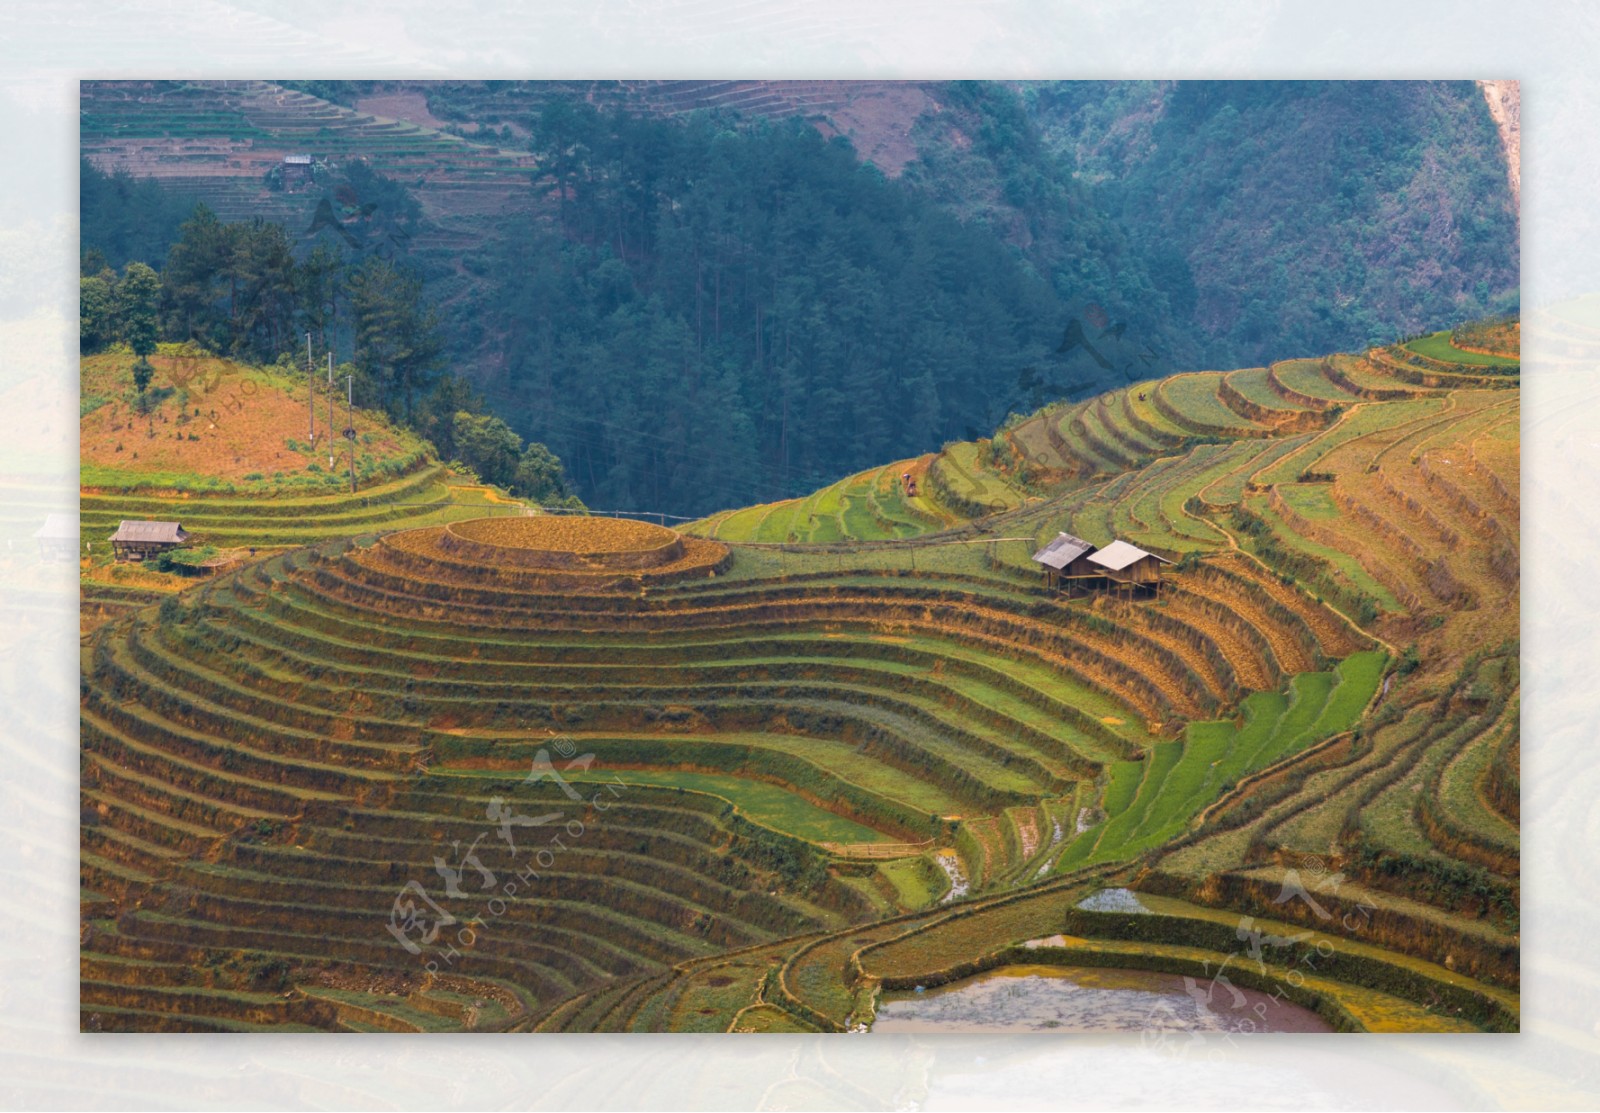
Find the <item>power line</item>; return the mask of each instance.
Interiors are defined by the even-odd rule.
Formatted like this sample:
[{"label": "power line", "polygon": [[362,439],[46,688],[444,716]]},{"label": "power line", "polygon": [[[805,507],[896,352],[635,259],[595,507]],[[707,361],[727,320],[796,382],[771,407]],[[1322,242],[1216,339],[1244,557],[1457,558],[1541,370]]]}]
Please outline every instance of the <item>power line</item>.
[{"label": "power line", "polygon": [[489,503],[476,503],[450,498],[426,501],[382,500],[374,503],[370,497],[363,497],[359,500],[363,507],[414,507],[437,508],[444,506],[458,506],[493,511],[503,509],[509,512],[526,512],[536,509],[539,513],[602,516],[646,516],[652,518],[664,518],[685,522],[699,521],[703,516],[686,516],[651,510],[600,510],[591,508],[547,507],[530,500],[527,504]]},{"label": "power line", "polygon": [[[797,483],[810,484],[794,490],[747,474],[732,473],[724,481],[725,485],[752,497],[753,502],[783,501],[806,496],[829,484],[827,476],[813,473],[809,479],[796,479]],[[704,459],[719,460],[742,469],[746,463],[728,456],[693,447],[669,444],[655,449],[659,454],[675,459]],[[568,436],[572,441],[598,448],[601,444],[596,438],[571,431]]]},{"label": "power line", "polygon": [[[717,460],[742,466],[745,462],[729,454],[704,445],[685,446],[677,438],[596,418],[588,414],[542,407],[530,414],[530,427],[539,419],[551,416],[559,423],[564,422],[570,425],[580,423],[602,427],[630,437],[665,442],[668,450],[680,455],[691,453],[696,457]],[[795,466],[782,461],[766,465],[786,474],[796,474],[793,482],[814,484],[819,487],[827,484],[826,476],[811,470],[801,475]],[[789,493],[786,488],[763,484],[768,490],[784,490],[783,498],[789,498],[808,493],[816,487]]]},{"label": "power line", "polygon": [[[674,437],[667,437],[666,433],[653,433],[640,430],[576,413],[561,413],[557,411],[541,411],[541,416],[554,416],[558,424],[565,422],[569,425],[584,423],[612,430],[628,437],[643,438],[664,443],[664,448],[657,450],[682,456],[686,455],[733,464],[743,465],[747,462],[722,451],[702,445],[683,445]],[[811,472],[802,473],[793,465],[780,461],[775,463],[762,465],[794,476],[797,483],[813,483],[819,479]]]}]

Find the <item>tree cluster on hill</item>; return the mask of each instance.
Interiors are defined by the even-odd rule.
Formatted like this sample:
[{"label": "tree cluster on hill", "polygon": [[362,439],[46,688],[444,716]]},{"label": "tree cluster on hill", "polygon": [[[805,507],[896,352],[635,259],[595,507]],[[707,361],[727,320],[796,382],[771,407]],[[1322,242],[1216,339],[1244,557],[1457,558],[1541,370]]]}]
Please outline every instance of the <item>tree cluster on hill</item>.
[{"label": "tree cluster on hill", "polygon": [[1147,252],[1135,247],[1132,231],[1124,229],[1074,174],[1071,162],[1049,146],[1015,90],[994,82],[958,81],[939,87],[941,111],[915,124],[919,156],[905,167],[904,180],[949,210],[982,225],[1048,276],[1056,293],[1075,310],[1094,304],[1122,324],[1125,333],[1162,352],[1163,368],[1186,366],[1199,348],[1184,317],[1184,290],[1158,278]]},{"label": "tree cluster on hill", "polygon": [[286,88],[311,95],[345,107],[354,107],[357,100],[377,86],[379,82],[368,80],[282,80],[277,83]]},{"label": "tree cluster on hill", "polygon": [[137,358],[130,375],[141,404],[154,372],[148,358],[161,341],[190,342],[203,349],[261,365],[302,359],[301,339],[309,333],[318,352],[344,345],[353,355],[340,371],[351,376],[354,401],[365,407],[378,408],[430,438],[443,459],[458,459],[486,479],[541,502],[571,504],[574,500],[560,460],[541,444],[526,444],[502,419],[484,414],[482,398],[448,369],[436,311],[424,294],[422,280],[404,261],[373,253],[355,256],[324,240],[297,259],[286,228],[264,220],[226,223],[200,203],[176,229],[160,272],[140,260],[127,262],[120,275],[107,264],[97,225],[86,230],[80,293],[80,348],[86,355],[125,342]]},{"label": "tree cluster on hill", "polygon": [[412,420],[418,398],[426,395],[445,374],[436,314],[425,297],[420,278],[404,264],[372,253],[360,259],[321,242],[299,261],[284,225],[261,220],[226,223],[203,204],[196,204],[171,245],[159,274],[142,262],[129,263],[120,277],[108,268],[82,276],[80,347],[89,353],[121,339],[137,345],[134,331],[158,329],[160,340],[193,343],[207,350],[257,364],[273,363],[282,354],[300,351],[303,336],[310,334],[320,351],[342,341],[352,349],[360,404],[384,408],[394,419]]},{"label": "tree cluster on hill", "polygon": [[94,274],[106,269],[121,271],[128,263],[137,261],[159,269],[177,236],[180,225],[190,216],[195,200],[165,187],[155,178],[135,178],[124,171],[109,174],[99,171],[87,158],[81,158],[79,181],[80,187],[79,210],[83,260],[81,273]]},{"label": "tree cluster on hill", "polygon": [[473,466],[481,478],[544,505],[581,505],[569,488],[560,460],[540,443],[526,444],[500,417],[461,410],[450,416],[446,441],[453,457]]},{"label": "tree cluster on hill", "polygon": [[497,328],[505,372],[490,388],[498,414],[558,450],[591,501],[696,512],[805,492],[838,473],[988,431],[1017,402],[1020,380],[1030,368],[1048,370],[1057,394],[1115,381],[1099,367],[1062,372],[1070,353],[1056,348],[1071,312],[1049,277],[977,223],[963,222],[924,193],[858,161],[847,141],[826,139],[803,120],[760,122],[737,128],[708,114],[673,122],[602,112],[580,102],[554,101],[543,109],[532,128],[555,220],[528,219],[502,237],[481,265],[491,284],[490,299],[470,311],[482,328]]}]

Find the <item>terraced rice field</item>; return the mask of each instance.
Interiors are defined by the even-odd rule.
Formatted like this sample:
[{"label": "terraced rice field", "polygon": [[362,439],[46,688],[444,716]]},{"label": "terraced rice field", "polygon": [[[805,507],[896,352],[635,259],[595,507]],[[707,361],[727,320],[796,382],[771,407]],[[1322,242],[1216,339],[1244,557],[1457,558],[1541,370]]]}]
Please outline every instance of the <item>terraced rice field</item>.
[{"label": "terraced rice field", "polygon": [[191,546],[212,546],[241,560],[334,537],[357,537],[388,530],[437,525],[490,515],[525,515],[526,505],[437,464],[427,463],[410,474],[390,482],[334,495],[284,498],[83,492],[80,496],[80,535],[88,544],[81,588],[83,619],[86,630],[197,583],[197,579],[158,575],[132,565],[111,563],[109,539],[123,519],[178,520],[191,535]]},{"label": "terraced rice field", "polygon": [[1378,651],[1348,657],[1334,673],[1301,673],[1295,677],[1288,699],[1276,692],[1260,692],[1245,702],[1242,725],[1221,721],[1189,724],[1184,741],[1158,744],[1150,759],[1110,770],[1119,783],[1117,794],[1107,793],[1105,820],[1072,840],[1053,869],[1060,871],[1093,862],[1125,858],[1156,847],[1183,832],[1202,807],[1236,785],[1240,777],[1294,756],[1308,746],[1353,727],[1377,690],[1387,658]]},{"label": "terraced rice field", "polygon": [[402,478],[349,492],[303,497],[271,497],[179,495],[160,496],[136,493],[82,493],[80,519],[83,538],[98,542],[115,531],[120,520],[127,518],[179,520],[192,535],[194,544],[213,544],[224,547],[282,548],[307,544],[317,540],[443,523],[500,512],[522,514],[527,507],[436,464],[426,464]]},{"label": "terraced rice field", "polygon": [[1519,359],[1513,355],[1504,355],[1462,348],[1457,345],[1449,330],[1432,334],[1406,344],[1408,350],[1438,361],[1450,364],[1458,364],[1474,367],[1489,367],[1500,368],[1515,367],[1519,365]]},{"label": "terraced rice field", "polygon": [[[1238,372],[1181,376],[1029,418],[993,441],[853,475],[807,498],[726,512],[679,534],[635,523],[517,518],[385,527],[328,514],[323,539],[119,617],[84,646],[83,1015],[86,1028],[195,1029],[832,1031],[871,1022],[876,996],[1020,962],[1121,966],[1209,977],[1226,961],[1248,988],[1284,988],[1338,1030],[1511,1030],[1517,1026],[1517,395],[1498,386],[1412,383],[1376,353],[1360,362],[1309,360]],[[1063,528],[1102,544],[1119,535],[1178,559],[1154,600],[1045,593],[1028,553]],[[1246,958],[1260,931],[1328,947],[1338,960],[1302,977],[1292,950]],[[1082,910],[1078,902],[1107,883],[1138,889],[1138,914]],[[305,512],[262,505],[256,518],[302,529]]]},{"label": "terraced rice field", "polygon": [[[798,928],[889,909],[911,888],[891,875],[867,891],[817,871],[839,845],[971,838],[992,881],[1018,868],[1021,842],[985,828],[979,818],[1013,806],[1033,807],[1092,778],[1104,762],[1151,745],[1136,707],[1217,702],[1230,694],[1202,664],[1217,648],[1198,617],[1182,642],[1176,624],[1117,639],[1083,626],[1078,645],[1056,632],[1071,613],[1042,614],[1033,599],[982,579],[977,557],[966,581],[930,589],[884,577],[826,575],[798,590],[759,580],[661,585],[644,606],[633,593],[541,594],[540,570],[438,561],[422,576],[402,545],[420,530],[365,547],[341,542],[278,558],[105,630],[85,664],[96,690],[85,705],[86,793],[106,817],[86,834],[85,887],[112,900],[166,885],[239,882],[267,901],[267,871],[231,872],[237,855],[308,853],[317,875],[347,879],[305,910],[333,936],[347,931],[353,893],[375,895],[396,868],[375,872],[362,862],[409,861],[427,877],[427,848],[442,848],[441,808],[466,824],[471,802],[510,792],[555,734],[594,763],[570,783],[617,789],[659,808],[679,804],[723,828],[745,879],[771,859],[811,877],[789,925]],[[458,526],[461,535],[541,553],[558,539],[572,552],[656,548],[656,530],[594,519],[550,524],[534,519]],[[638,901],[675,922],[681,905],[625,887],[604,901]],[[351,824],[396,844],[383,850],[334,834]],[[656,957],[696,955],[664,927]],[[1159,659],[1159,685],[1138,677],[1134,662]],[[191,865],[185,853],[226,846],[226,857]],[[518,959],[511,948],[493,969],[509,973]],[[184,818],[174,827],[156,814],[164,807]],[[535,792],[541,810],[564,798]],[[752,925],[738,940],[767,938]],[[275,953],[269,931],[256,949]]]},{"label": "terraced rice field", "polygon": [[81,418],[80,555],[82,567],[82,624],[87,629],[199,582],[199,575],[161,574],[146,565],[113,562],[109,539],[123,519],[177,521],[191,534],[190,548],[226,567],[256,559],[261,554],[328,540],[500,515],[523,517],[533,511],[526,503],[436,462],[427,443],[379,414],[353,410],[355,490],[345,476],[349,457],[341,454],[329,470],[326,441],[328,422],[319,397],[319,446],[309,442],[305,380],[273,368],[252,367],[166,343],[152,360],[156,373],[143,412],[129,397],[130,352],[123,348],[84,358],[79,371],[84,398],[97,400]]},{"label": "terraced rice field", "polygon": [[85,85],[81,128],[84,154],[107,172],[121,169],[138,176],[155,176],[177,191],[203,200],[224,220],[247,219],[269,213],[279,217],[300,213],[295,193],[268,192],[262,179],[288,153],[309,154],[319,160],[364,159],[373,170],[407,181],[421,177],[417,192],[426,208],[457,216],[523,203],[528,172],[534,165],[531,155],[424,126],[349,109],[266,81],[236,81],[225,83],[142,83],[94,82]]}]

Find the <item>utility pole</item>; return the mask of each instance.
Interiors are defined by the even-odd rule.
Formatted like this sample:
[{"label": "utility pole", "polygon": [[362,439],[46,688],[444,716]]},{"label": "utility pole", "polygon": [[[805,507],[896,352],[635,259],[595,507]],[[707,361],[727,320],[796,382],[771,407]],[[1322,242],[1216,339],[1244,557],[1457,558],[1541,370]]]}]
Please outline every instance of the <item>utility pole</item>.
[{"label": "utility pole", "polygon": [[327,386],[328,414],[327,425],[329,432],[329,465],[330,472],[334,465],[334,441],[333,432],[334,428],[333,363],[331,347],[327,354]]},{"label": "utility pole", "polygon": [[349,444],[349,470],[352,495],[356,490],[355,453],[356,432],[353,423],[353,374],[347,376],[347,425],[343,433]]},{"label": "utility pole", "polygon": [[308,379],[309,437],[313,449],[315,440],[315,384],[311,334],[308,330],[306,334]]}]

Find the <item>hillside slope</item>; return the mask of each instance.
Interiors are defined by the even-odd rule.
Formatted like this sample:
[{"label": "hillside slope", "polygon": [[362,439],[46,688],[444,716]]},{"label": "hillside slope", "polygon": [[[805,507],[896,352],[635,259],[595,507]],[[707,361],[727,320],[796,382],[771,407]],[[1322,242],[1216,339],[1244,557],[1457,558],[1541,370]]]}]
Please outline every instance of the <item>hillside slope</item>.
[{"label": "hillside slope", "polygon": [[[80,537],[82,620],[86,629],[170,592],[194,586],[204,560],[227,565],[264,553],[334,537],[503,513],[525,513],[527,505],[439,463],[428,444],[378,411],[348,409],[336,387],[332,399],[324,375],[318,373],[314,442],[305,372],[249,366],[179,345],[165,345],[150,359],[155,372],[142,402],[132,384],[133,355],[123,348],[86,357],[80,362]],[[109,539],[122,519],[177,520],[192,535],[182,563],[171,568],[113,561]]]},{"label": "hillside slope", "polygon": [[1471,82],[1200,82],[1039,83],[1023,94],[1046,141],[1096,185],[1096,199],[1114,214],[1168,293],[1187,290],[1173,305],[1199,337],[1200,366],[1231,366],[1388,341],[1398,334],[1516,309],[1519,292],[1517,193],[1507,162],[1515,153],[1496,126],[1505,113]]},{"label": "hillside slope", "polygon": [[[92,1029],[841,1030],[870,1020],[878,994],[1018,961],[1155,968],[1205,977],[1237,950],[1241,914],[1318,957],[1314,979],[1285,951],[1239,972],[1240,984],[1285,991],[1342,1030],[1513,1030],[1517,1023],[1517,376],[1513,355],[1475,365],[1439,357],[1503,351],[1511,329],[1431,337],[1408,348],[1183,377],[1033,416],[983,445],[957,445],[920,464],[931,519],[892,499],[900,474],[868,473],[771,529],[833,522],[831,543],[758,545],[612,521],[436,526],[324,543],[278,556],[100,630],[84,649],[83,1024]],[[1187,555],[1149,602],[1044,591],[1027,555],[1060,528]],[[1133,918],[1079,905],[1105,884],[1137,888],[1147,914]],[[699,532],[759,532],[777,506],[707,521]]]},{"label": "hillside slope", "polygon": [[[1516,309],[1517,207],[1490,103],[1471,82],[459,82],[90,82],[84,84],[83,155],[96,166],[155,180],[230,217],[281,220],[295,246],[394,254],[421,275],[444,320],[447,352],[521,436],[551,446],[591,504],[685,514],[802,490],[885,459],[980,435],[1008,413],[1194,367],[1232,367],[1387,341],[1402,331]],[[85,190],[85,251],[162,253],[116,219],[123,184]],[[288,153],[312,156],[314,180],[279,190]],[[856,403],[865,397],[892,408],[892,418]]]}]

